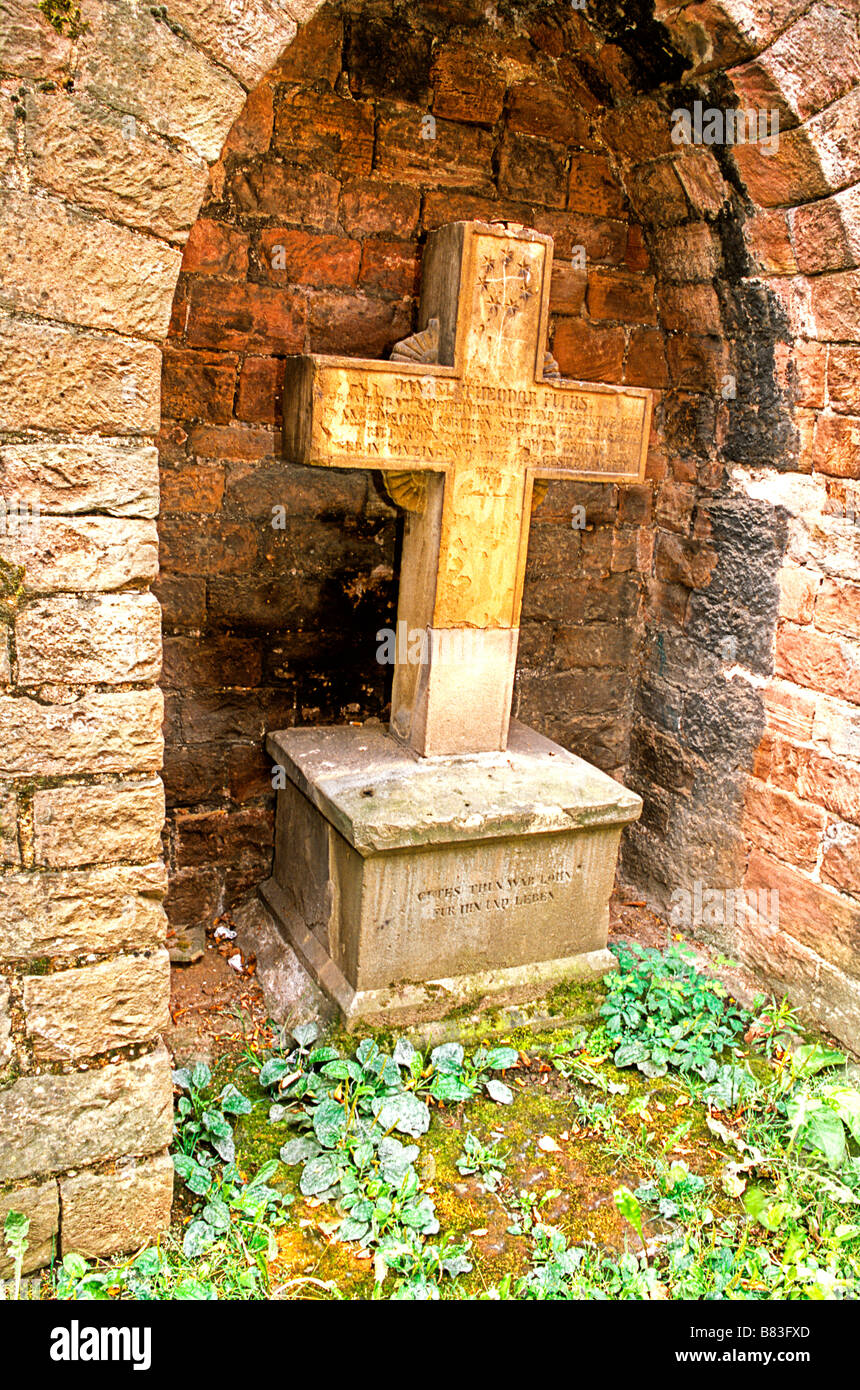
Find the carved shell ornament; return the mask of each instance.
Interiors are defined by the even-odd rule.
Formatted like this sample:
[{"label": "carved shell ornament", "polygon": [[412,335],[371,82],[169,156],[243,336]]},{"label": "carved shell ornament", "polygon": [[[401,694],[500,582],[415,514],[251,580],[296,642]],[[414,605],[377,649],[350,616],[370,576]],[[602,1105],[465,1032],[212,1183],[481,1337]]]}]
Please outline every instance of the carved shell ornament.
[{"label": "carved shell ornament", "polygon": [[[427,482],[426,475],[420,470],[385,470],[382,475],[384,487],[392,501],[405,510],[420,513],[426,506]],[[391,362],[427,364],[438,364],[439,354],[440,327],[438,318],[431,318],[425,328],[396,343],[392,349],[390,357]],[[561,379],[560,366],[549,350],[544,353],[543,380]],[[549,484],[548,479],[534,479],[532,496],[532,508],[539,506],[546,496]]]},{"label": "carved shell ornament", "polygon": [[[439,359],[440,326],[438,318],[431,318],[425,328],[396,343],[391,351],[390,360],[394,362],[414,364],[437,364]],[[423,472],[416,470],[386,470],[383,474],[383,482],[387,492],[394,503],[408,511],[423,513],[426,504],[427,480]]]}]

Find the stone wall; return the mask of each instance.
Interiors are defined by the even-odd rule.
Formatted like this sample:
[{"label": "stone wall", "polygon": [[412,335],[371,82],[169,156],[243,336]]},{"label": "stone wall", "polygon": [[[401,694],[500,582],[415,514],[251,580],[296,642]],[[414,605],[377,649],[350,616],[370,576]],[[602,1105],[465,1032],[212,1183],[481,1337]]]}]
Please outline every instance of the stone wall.
[{"label": "stone wall", "polygon": [[[615,767],[630,729],[629,779],[645,796],[648,816],[629,838],[625,872],[659,906],[680,888],[779,887],[780,925],[698,921],[690,929],[717,938],[849,1041],[857,1042],[860,782],[858,443],[860,408],[853,371],[860,348],[860,157],[856,3],[714,3],[613,7],[428,0],[427,8],[363,6],[338,59],[358,88],[321,75],[309,109],[304,70],[285,68],[253,95],[318,6],[310,0],[174,0],[157,11],[125,0],[85,0],[74,24],[27,0],[0,0],[0,162],[3,284],[0,302],[0,483],[6,532],[0,539],[0,851],[0,1204],[32,1213],[32,1262],[59,1247],[105,1251],[148,1238],[167,1221],[171,1079],[162,1046],[167,972],[160,855],[159,609],[153,596],[161,344],[198,295],[197,341],[169,344],[166,392],[181,392],[183,355],[208,404],[192,409],[187,439],[162,431],[164,475],[183,479],[179,494],[164,493],[165,568],[160,582],[173,645],[168,725],[174,784],[195,777],[193,747],[214,743],[236,778],[177,796],[192,846],[179,870],[203,871],[227,854],[236,880],[212,881],[218,894],[245,890],[266,856],[262,761],[250,753],[265,724],[382,709],[384,690],[373,669],[339,643],[358,608],[369,629],[390,603],[395,522],[371,481],[357,494],[287,493],[298,551],[273,531],[274,606],[296,580],[283,666],[274,665],[265,623],[212,602],[241,577],[260,584],[261,531],[241,525],[234,573],[204,558],[235,514],[254,521],[253,482],[271,466],[278,356],[299,322],[317,347],[326,322],[357,334],[359,299],[377,327],[354,350],[385,349],[411,314],[410,264],[430,204],[452,216],[507,209],[563,235],[580,220],[616,229],[587,244],[591,272],[556,295],[555,350],[564,371],[614,381],[640,357],[659,396],[647,495],[592,498],[593,533],[568,527],[575,494],[553,489],[533,527],[520,684],[520,715]],[[778,108],[783,132],[775,156],[750,146],[678,147],[670,139],[672,109],[694,103]],[[288,284],[275,283],[258,258],[265,231],[281,230],[352,242],[352,284],[309,282],[324,257],[294,260]],[[413,222],[392,202],[363,230],[384,179],[367,157],[362,110],[373,108],[373,162],[386,142],[398,184],[420,200]],[[337,102],[351,102],[350,179],[372,186],[341,224],[338,152]],[[324,657],[308,617],[309,535],[320,546],[315,581],[339,618]],[[644,565],[643,640],[624,647],[608,688],[595,652],[617,623],[636,632],[640,565]],[[251,728],[221,688],[228,652],[215,639],[244,644],[235,671],[259,708]],[[413,164],[417,110],[438,116],[439,167]],[[532,105],[544,82],[589,116],[587,139],[555,104]],[[190,245],[187,276],[173,300],[182,252],[211,179],[213,205]],[[237,166],[247,169],[244,198],[277,200],[257,216],[231,202]],[[370,579],[367,597],[333,587],[333,575]],[[40,508],[39,525],[7,523],[21,503]],[[206,284],[232,284],[229,296],[205,311]],[[445,51],[465,26],[466,71]],[[399,73],[396,92],[372,89],[372,72]],[[274,182],[253,183],[272,141]],[[207,223],[222,225],[227,244],[207,246]],[[338,183],[335,226],[322,215]]]}]

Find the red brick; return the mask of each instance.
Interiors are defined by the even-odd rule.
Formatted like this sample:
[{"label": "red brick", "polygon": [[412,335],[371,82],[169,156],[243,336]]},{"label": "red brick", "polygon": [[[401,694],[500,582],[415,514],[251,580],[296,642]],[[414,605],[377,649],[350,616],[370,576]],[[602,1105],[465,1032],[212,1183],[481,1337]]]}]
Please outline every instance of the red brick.
[{"label": "red brick", "polygon": [[[171,872],[165,906],[171,928],[200,924],[208,925],[217,917],[220,906],[220,883],[217,873],[211,869],[179,869]],[[207,759],[211,769],[213,759],[211,750],[206,747],[199,757]]]},{"label": "red brick", "polygon": [[656,506],[656,520],[658,525],[685,535],[689,529],[692,511],[697,499],[697,489],[689,482],[679,481],[674,478],[667,478],[658,491]]},{"label": "red brick", "polygon": [[551,278],[550,309],[551,313],[576,314],[580,312],[584,303],[587,281],[586,273],[581,270],[576,270],[564,262],[554,261]]},{"label": "red brick", "polygon": [[176,818],[176,864],[181,867],[208,864],[220,865],[241,863],[256,868],[260,879],[265,877],[271,863],[273,844],[273,813],[267,808],[245,808],[237,811],[181,812]]},{"label": "red brick", "polygon": [[262,153],[269,148],[272,135],[274,118],[273,89],[265,80],[250,92],[242,111],[230,131],[222,152],[222,160],[229,155],[250,155]]},{"label": "red brick", "polygon": [[637,527],[633,528],[615,528],[612,533],[611,571],[614,573],[635,571],[639,573],[650,573],[652,565],[654,548],[654,533],[649,527]]},{"label": "red brick", "polygon": [[372,240],[364,243],[361,253],[361,266],[359,276],[359,283],[363,289],[398,298],[415,295],[418,287],[420,264],[414,243],[391,242]]},{"label": "red brick", "polygon": [[243,574],[253,567],[256,559],[258,537],[246,523],[232,523],[220,519],[204,528],[197,521],[172,519],[160,527],[160,564],[164,572],[179,575],[220,574]]},{"label": "red brick", "polygon": [[708,149],[682,149],[676,154],[674,162],[675,170],[686,193],[694,212],[707,215],[716,215],[728,199],[730,191],[722,176],[719,166],[714,156]]},{"label": "red brick", "polygon": [[193,226],[185,248],[181,269],[186,272],[240,279],[247,275],[249,238],[239,230],[207,218],[200,218]]},{"label": "red brick", "polygon": [[561,318],[556,325],[552,350],[559,364],[562,375],[588,381],[621,383],[626,334],[622,328],[608,327],[596,327],[574,318]]},{"label": "red brick", "polygon": [[860,418],[842,415],[831,416],[819,415],[816,422],[813,461],[815,471],[835,477],[853,479],[860,479]]},{"label": "red brick", "polygon": [[[171,576],[160,574],[153,586],[153,591],[162,608],[162,621],[165,632],[181,629],[199,630],[203,627],[206,617],[206,583],[205,579]],[[171,730],[166,724],[165,737],[171,737]]]},{"label": "red brick", "polygon": [[683,585],[689,588],[702,588],[708,585],[717,561],[717,553],[699,539],[692,540],[667,531],[661,531],[657,534],[655,556],[655,575],[662,583]]},{"label": "red brick", "polygon": [[799,795],[810,801],[814,801],[843,818],[856,824],[860,824],[860,779],[858,779],[856,766],[852,766],[843,759],[830,759],[811,751],[805,752],[799,759],[796,786]]},{"label": "red brick", "polygon": [[309,335],[311,352],[330,353],[368,357],[383,357],[397,341],[408,335],[412,328],[412,305],[410,301],[382,301],[321,291],[311,292],[309,308]]},{"label": "red brick", "polygon": [[228,460],[251,460],[275,456],[280,452],[280,434],[271,430],[253,427],[243,424],[235,423],[225,427],[198,425],[191,431],[190,444],[193,453],[199,457]]},{"label": "red brick", "polygon": [[796,273],[798,266],[793,249],[787,213],[780,210],[769,210],[757,209],[754,215],[745,225],[747,249],[761,271],[766,274],[789,275]]},{"label": "red brick", "polygon": [[816,690],[860,703],[860,664],[854,651],[837,639],[808,628],[801,628],[786,622],[778,631],[776,649],[776,672],[808,689]]},{"label": "red brick", "polygon": [[677,147],[671,141],[672,126],[669,108],[650,97],[645,97],[632,104],[608,110],[602,119],[602,132],[608,148],[612,149],[617,157],[627,156],[629,160],[644,160],[675,153]]},{"label": "red brick", "polygon": [[[847,347],[831,345],[827,365],[827,398],[832,409],[842,413],[847,413],[860,417],[860,347]],[[817,400],[809,404],[819,404]]]},{"label": "red brick", "polygon": [[443,48],[431,70],[431,81],[434,87],[433,114],[438,117],[493,126],[501,114],[506,87],[504,72],[488,57],[476,51],[473,45]]},{"label": "red brick", "polygon": [[825,631],[841,632],[855,638],[860,638],[860,586],[824,577],[815,607],[815,626]]},{"label": "red brick", "polygon": [[356,285],[361,257],[361,244],[355,240],[275,227],[266,229],[260,233],[259,261],[267,281],[274,284],[291,284],[322,288],[349,289]]},{"label": "red brick", "polygon": [[815,335],[820,339],[830,339],[851,342],[860,340],[860,271],[850,271],[839,274],[815,276],[810,282],[811,308],[815,324]]},{"label": "red brick", "polygon": [[659,287],[660,320],[664,328],[671,331],[692,332],[718,335],[722,330],[720,303],[713,286],[709,284],[697,283],[681,285],[664,284]]},{"label": "red brick", "polygon": [[287,354],[301,352],[304,346],[306,308],[304,299],[299,293],[262,285],[226,283],[206,279],[195,282],[191,289],[191,304],[187,334],[188,342],[197,346],[244,350],[262,350]]},{"label": "red brick", "polygon": [[780,595],[779,614],[783,617],[800,624],[811,624],[817,595],[821,582],[821,576],[804,568],[788,564],[783,567],[779,573]]},{"label": "red brick", "polygon": [[562,88],[555,87],[539,80],[530,80],[512,85],[509,93],[507,120],[511,130],[550,139],[566,145],[591,145],[592,141],[589,117]]},{"label": "red brick", "polygon": [[714,390],[720,385],[728,364],[726,344],[715,336],[698,336],[691,333],[671,334],[667,340],[667,355],[671,382],[677,387],[693,391],[702,390],[709,391]]},{"label": "red brick", "polygon": [[721,265],[720,249],[712,231],[706,223],[694,223],[686,226],[667,228],[655,242],[654,257],[660,278],[681,282],[698,281],[709,281],[720,271]]},{"label": "red brick", "polygon": [[793,244],[799,269],[808,274],[849,269],[860,263],[858,252],[858,229],[850,207],[843,205],[843,199],[837,196],[797,208],[791,214]]},{"label": "red brick", "polygon": [[343,41],[343,16],[329,6],[324,6],[304,23],[269,75],[271,82],[297,82],[322,81],[333,86],[341,72]]},{"label": "red brick", "polygon": [[421,196],[417,189],[385,180],[370,180],[345,183],[341,197],[341,220],[347,234],[358,236],[378,234],[407,237],[417,229],[420,214]]},{"label": "red brick", "polygon": [[764,689],[764,701],[767,726],[771,731],[801,741],[811,739],[815,709],[815,697],[796,686],[773,680]]},{"label": "red brick", "polygon": [[228,750],[228,767],[230,794],[232,800],[239,804],[254,800],[259,800],[272,794],[272,762],[262,747],[255,745],[236,745]]},{"label": "red brick", "polygon": [[268,357],[248,357],[244,361],[240,375],[235,414],[238,419],[252,423],[281,425],[283,417],[283,392],[284,364],[282,360]]},{"label": "red brick", "polygon": [[631,331],[624,371],[625,384],[655,388],[664,388],[668,383],[668,369],[666,360],[663,334],[660,330],[652,328],[636,328]]},{"label": "red brick", "polygon": [[557,257],[570,257],[575,246],[584,248],[588,267],[597,264],[623,265],[627,247],[627,224],[619,220],[591,218],[583,214],[569,212],[564,214],[535,211],[532,215],[532,224],[539,230],[554,236]]},{"label": "red brick", "polygon": [[336,226],[340,182],[327,173],[289,167],[274,159],[265,159],[255,166],[240,166],[231,177],[230,190],[240,212],[258,216],[269,216],[282,219],[286,207],[295,223],[321,230],[334,230]]},{"label": "red brick", "polygon": [[857,970],[856,942],[860,928],[860,906],[827,886],[815,882],[799,869],[786,865],[758,850],[754,850],[750,857],[745,883],[746,889],[775,891],[778,895],[780,933],[785,932],[827,960],[855,974]]},{"label": "red brick", "polygon": [[689,214],[688,202],[672,161],[666,158],[636,166],[625,175],[625,184],[635,215],[650,226],[668,226],[684,220]]},{"label": "red brick", "polygon": [[499,189],[506,196],[518,199],[537,201],[545,206],[559,208],[565,205],[567,182],[567,155],[563,146],[529,136],[508,133],[503,139],[499,164]]},{"label": "red brick", "polygon": [[164,348],[161,396],[162,413],[165,418],[187,421],[200,418],[223,424],[231,418],[238,360],[233,354],[192,351],[186,348]]},{"label": "red brick", "polygon": [[[800,339],[794,342],[787,364],[789,387],[792,402],[800,407],[819,408],[824,405],[828,360],[827,348],[820,343]],[[857,406],[860,414],[860,391],[858,391]]]},{"label": "red brick", "polygon": [[162,468],[160,476],[161,514],[166,515],[173,513],[192,513],[213,514],[220,509],[224,491],[224,469],[217,465],[189,462],[178,468]]},{"label": "red brick", "polygon": [[624,204],[623,195],[611,170],[607,157],[588,151],[579,151],[571,155],[567,205],[570,209],[594,216],[620,217]]},{"label": "red brick", "polygon": [[650,269],[650,257],[644,241],[643,233],[640,226],[633,224],[628,227],[624,260],[627,267],[630,271],[637,272]]},{"label": "red brick", "polygon": [[619,488],[618,505],[618,521],[620,525],[637,527],[649,524],[651,519],[652,501],[653,492],[650,486],[643,484],[635,484]]},{"label": "red brick", "polygon": [[374,134],[374,108],[372,103],[343,98],[334,93],[299,88],[285,92],[276,105],[272,148],[281,152],[294,164],[310,164],[323,167],[327,172],[363,175],[370,172],[373,156]]},{"label": "red brick", "polygon": [[780,859],[804,868],[813,868],[817,860],[820,838],[828,817],[819,807],[804,802],[785,792],[752,779],[748,785],[745,803],[745,832],[752,842]]},{"label": "red brick", "polygon": [[856,898],[860,898],[860,828],[835,821],[827,828],[831,832],[825,839],[825,849],[821,866],[821,878],[843,892],[849,893]]},{"label": "red brick", "polygon": [[733,145],[732,154],[744,184],[754,202],[765,207],[790,206],[822,197],[832,191],[822,171],[819,156],[805,127],[780,133],[779,149],[768,156],[756,143]]},{"label": "red brick", "polygon": [[174,636],[164,640],[164,661],[161,681],[165,689],[190,689],[194,688],[219,689],[234,687],[250,688],[259,686],[262,676],[262,653],[258,642],[223,634],[208,634],[204,637]]},{"label": "red brick", "polygon": [[591,319],[648,324],[657,323],[657,312],[653,278],[644,276],[635,276],[621,272],[595,270],[588,275],[587,309]]},{"label": "red brick", "polygon": [[[470,187],[492,191],[492,172],[493,136],[482,128],[433,118],[434,126],[428,125],[428,115],[415,108],[390,105],[378,116],[376,167],[383,177],[407,182],[428,183],[435,186]],[[431,131],[434,138],[425,138]]]}]

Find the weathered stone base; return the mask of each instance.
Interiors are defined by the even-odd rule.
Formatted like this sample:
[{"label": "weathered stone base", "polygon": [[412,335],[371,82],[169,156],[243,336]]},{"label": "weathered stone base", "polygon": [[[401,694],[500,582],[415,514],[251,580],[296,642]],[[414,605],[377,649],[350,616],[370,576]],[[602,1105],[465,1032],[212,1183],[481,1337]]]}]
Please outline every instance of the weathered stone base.
[{"label": "weathered stone base", "polygon": [[318,984],[337,1005],[349,1025],[402,1026],[439,1018],[466,1007],[529,1000],[566,981],[598,978],[615,964],[606,947],[608,908],[621,829],[641,811],[640,798],[563,749],[522,726],[513,725],[507,753],[422,760],[376,728],[298,729],[269,736],[269,751],[287,773],[279,798],[274,876],[261,888],[283,934]]},{"label": "weathered stone base", "polygon": [[491,1004],[498,1006],[528,1001],[563,983],[598,979],[616,967],[615,957],[607,950],[598,950],[562,959],[420,982],[407,982],[384,989],[356,990],[329,957],[313,933],[308,930],[272,879],[263,885],[261,890],[287,940],[309,973],[336,1004],[348,1027],[365,1024],[372,1027],[407,1026],[440,1019],[469,1005],[477,1011]]}]

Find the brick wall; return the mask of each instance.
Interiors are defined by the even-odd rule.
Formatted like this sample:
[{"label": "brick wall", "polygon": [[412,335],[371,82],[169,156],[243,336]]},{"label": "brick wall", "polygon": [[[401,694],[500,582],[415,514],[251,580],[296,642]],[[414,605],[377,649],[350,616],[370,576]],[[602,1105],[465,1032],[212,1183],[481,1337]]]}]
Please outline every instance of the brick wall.
[{"label": "brick wall", "polygon": [[[278,465],[296,546],[272,532],[272,588],[238,609],[241,582],[259,582],[255,486],[274,465],[275,360],[300,325],[303,346],[323,345],[326,324],[345,346],[360,300],[370,322],[355,350],[384,349],[410,315],[409,253],[431,217],[507,211],[554,233],[561,260],[584,242],[589,274],[557,286],[555,348],[564,371],[617,379],[619,366],[661,393],[651,459],[653,566],[646,494],[587,498],[594,531],[574,536],[566,521],[574,496],[553,488],[534,527],[521,672],[521,713],[614,766],[632,729],[628,775],[646,799],[647,817],[628,838],[626,871],[658,906],[691,885],[779,889],[780,925],[698,923],[855,1047],[860,999],[857,784],[860,779],[857,600],[860,579],[857,357],[860,348],[857,3],[655,4],[597,5],[591,18],[567,4],[427,0],[426,8],[365,5],[339,47],[307,39],[306,64],[262,81],[317,7],[313,0],[170,0],[166,10],[122,0],[81,0],[81,27],[54,29],[32,0],[3,0],[0,37],[0,216],[3,228],[3,302],[0,317],[0,495],[40,508],[41,527],[3,535],[0,560],[0,1217],[11,1207],[30,1213],[31,1266],[72,1249],[103,1253],[148,1240],[166,1224],[171,1185],[169,1060],[160,1044],[166,975],[159,833],[159,613],[152,595],[160,350],[174,306],[167,388],[182,392],[178,357],[188,356],[190,389],[210,401],[163,429],[165,571],[159,582],[174,647],[167,694],[171,788],[179,749],[194,796],[177,809],[169,848],[202,908],[208,865],[230,856],[225,893],[250,884],[268,856],[259,744],[266,724],[382,708],[383,689],[335,631],[308,616],[334,612],[345,633],[389,611],[395,519],[379,493],[298,491],[298,474]],[[778,108],[783,132],[778,151],[671,146],[671,110],[698,101]],[[318,256],[276,286],[258,259],[264,230],[329,235],[360,248],[354,285],[310,284]],[[311,109],[298,104],[273,121],[276,88],[304,91],[314,49],[350,74],[319,76]],[[195,320],[198,343],[181,342],[207,262],[230,291]],[[581,707],[600,651],[620,674],[612,707]],[[222,224],[225,245],[198,227],[175,301],[180,256],[211,178],[207,221]],[[233,781],[204,786],[211,748],[239,748]],[[438,114],[435,166],[414,139],[416,113]],[[374,140],[396,178],[367,163],[367,107]],[[334,101],[350,100],[350,140],[340,144]],[[327,153],[329,168],[315,167],[309,131]],[[215,537],[218,564],[192,567]],[[406,211],[381,185],[407,189]],[[356,248],[333,272],[351,275]],[[283,631],[289,659],[273,656]]]},{"label": "brick wall", "polygon": [[[592,121],[595,102],[569,71],[537,43],[435,18],[432,11],[326,7],[312,20],[248,102],[212,172],[203,208],[186,247],[164,360],[161,436],[161,571],[156,590],[164,608],[165,772],[171,881],[167,910],[179,932],[251,892],[266,874],[271,851],[273,799],[262,744],[265,729],[387,715],[391,670],[375,663],[376,631],[394,619],[398,523],[377,474],[332,474],[291,465],[281,457],[282,357],[302,350],[382,357],[415,327],[421,251],[428,229],[467,216],[527,222],[555,236],[551,337],[563,373],[588,379],[663,386],[666,368],[648,255]],[[651,565],[650,488],[580,487],[558,483],[535,514],[523,614],[516,712],[611,772],[623,768],[628,748],[643,580]],[[287,512],[284,530],[271,527],[277,507]]]}]

